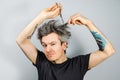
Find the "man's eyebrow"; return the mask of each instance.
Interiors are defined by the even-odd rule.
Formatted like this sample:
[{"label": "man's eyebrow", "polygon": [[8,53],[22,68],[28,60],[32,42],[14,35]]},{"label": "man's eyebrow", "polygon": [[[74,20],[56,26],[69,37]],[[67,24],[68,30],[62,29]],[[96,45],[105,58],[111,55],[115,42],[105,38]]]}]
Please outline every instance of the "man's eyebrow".
[{"label": "man's eyebrow", "polygon": [[51,42],[47,44],[50,44],[57,43],[55,42],[57,41],[53,41]]},{"label": "man's eyebrow", "polygon": [[[57,42],[55,41],[51,41],[53,42],[49,42],[48,44],[55,43]],[[42,42],[40,43],[42,44],[46,44],[48,43]]]},{"label": "man's eyebrow", "polygon": [[47,44],[45,42],[41,42],[41,44]]}]

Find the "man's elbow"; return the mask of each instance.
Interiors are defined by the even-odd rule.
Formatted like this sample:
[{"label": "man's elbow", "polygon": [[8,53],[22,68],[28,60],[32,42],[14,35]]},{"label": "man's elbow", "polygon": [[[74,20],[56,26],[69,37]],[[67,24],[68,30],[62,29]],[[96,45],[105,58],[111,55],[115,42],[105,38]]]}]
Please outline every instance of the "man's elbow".
[{"label": "man's elbow", "polygon": [[115,52],[115,49],[113,47],[111,50],[111,54],[112,56]]},{"label": "man's elbow", "polygon": [[19,37],[16,38],[16,43],[19,44],[20,42]]},{"label": "man's elbow", "polygon": [[16,43],[19,45],[23,43],[23,42],[18,36],[16,39]]},{"label": "man's elbow", "polygon": [[112,47],[110,48],[105,52],[109,55],[107,56],[111,56],[115,53],[115,49]]},{"label": "man's elbow", "polygon": [[16,42],[18,45],[19,41],[18,36],[16,39]]}]

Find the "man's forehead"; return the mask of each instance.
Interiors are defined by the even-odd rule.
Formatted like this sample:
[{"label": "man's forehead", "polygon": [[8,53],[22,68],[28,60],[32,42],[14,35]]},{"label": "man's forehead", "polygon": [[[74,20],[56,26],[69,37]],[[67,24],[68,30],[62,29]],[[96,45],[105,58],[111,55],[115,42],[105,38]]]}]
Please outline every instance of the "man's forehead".
[{"label": "man's forehead", "polygon": [[42,43],[47,43],[58,42],[56,41],[60,40],[58,35],[56,34],[49,34],[51,35],[44,36],[42,39]]}]

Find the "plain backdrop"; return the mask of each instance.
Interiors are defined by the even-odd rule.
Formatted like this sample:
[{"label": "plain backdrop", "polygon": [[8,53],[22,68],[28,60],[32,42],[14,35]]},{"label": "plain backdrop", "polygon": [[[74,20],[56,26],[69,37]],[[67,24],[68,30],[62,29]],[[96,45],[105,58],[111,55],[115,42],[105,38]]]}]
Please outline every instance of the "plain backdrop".
[{"label": "plain backdrop", "polygon": [[[35,67],[33,65],[27,58],[16,44],[16,38],[19,33],[39,14],[41,10],[52,5],[56,2],[60,2],[62,4],[63,8],[62,13],[64,21],[66,22],[71,15],[75,13],[79,13],[85,16],[94,22],[94,23],[109,39],[112,43],[115,49],[115,54],[105,61],[87,72],[85,76],[84,80],[120,80],[120,52],[120,42],[119,44],[120,38],[119,32],[120,28],[120,1],[118,0],[60,0],[11,0],[1,0],[0,3],[0,80],[37,80],[38,78],[37,71]],[[87,54],[98,49],[97,45],[92,36],[86,27],[82,26],[76,26],[70,26],[70,31],[72,32],[72,36],[69,42],[69,47],[68,45],[67,53],[68,57],[72,57],[77,55],[86,54]],[[33,43],[38,49],[42,50],[42,48],[38,39],[37,38],[36,34],[37,32],[36,31],[32,38]],[[60,19],[60,17],[57,18]]]}]

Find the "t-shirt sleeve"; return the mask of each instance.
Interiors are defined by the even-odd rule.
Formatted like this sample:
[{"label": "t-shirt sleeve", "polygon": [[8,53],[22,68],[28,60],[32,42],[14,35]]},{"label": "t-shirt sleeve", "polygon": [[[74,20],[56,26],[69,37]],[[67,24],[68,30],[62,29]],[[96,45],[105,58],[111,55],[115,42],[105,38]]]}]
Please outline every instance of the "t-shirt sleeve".
[{"label": "t-shirt sleeve", "polygon": [[37,67],[39,64],[40,66],[40,62],[41,63],[44,61],[45,57],[44,53],[41,51],[37,50],[37,52],[36,63],[34,64],[33,62],[33,65]]},{"label": "t-shirt sleeve", "polygon": [[76,57],[76,61],[78,65],[79,63],[80,69],[82,74],[85,74],[89,69],[88,70],[89,62],[90,54],[85,54],[87,55],[81,55]]}]

